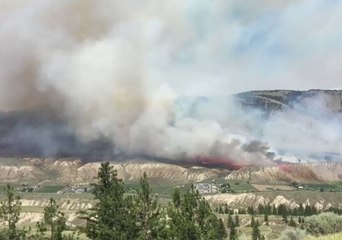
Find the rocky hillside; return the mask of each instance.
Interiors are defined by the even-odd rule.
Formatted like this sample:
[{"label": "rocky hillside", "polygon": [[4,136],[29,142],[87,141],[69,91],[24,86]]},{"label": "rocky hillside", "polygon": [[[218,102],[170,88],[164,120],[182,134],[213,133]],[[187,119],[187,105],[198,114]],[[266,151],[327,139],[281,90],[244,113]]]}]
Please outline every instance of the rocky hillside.
[{"label": "rocky hillside", "polygon": [[290,109],[300,108],[307,109],[314,109],[323,111],[327,110],[330,112],[342,112],[342,90],[314,90],[304,91],[282,90],[274,90],[272,91],[254,91],[241,93],[234,96],[234,97],[241,105],[243,107],[248,108],[259,109],[266,113],[268,113]]},{"label": "rocky hillside", "polygon": [[[38,182],[43,181],[45,182],[65,184],[70,183],[81,183],[92,182],[97,175],[98,169],[101,163],[99,162],[95,162],[83,164],[80,160],[66,159],[61,159],[55,160],[51,159],[29,158],[17,159],[12,164],[8,161],[4,164],[0,165],[0,181],[5,182]],[[193,182],[216,178],[227,175],[228,171],[224,170],[203,168],[204,167],[184,167],[177,165],[155,162],[147,162],[143,160],[133,159],[122,163],[113,162],[112,165],[118,172],[118,177],[126,181],[138,181],[145,171],[150,180],[158,180],[171,181],[177,183]]]},{"label": "rocky hillside", "polygon": [[287,194],[279,195],[275,193],[271,194],[243,193],[245,194],[230,194],[226,193],[224,194],[218,194],[205,196],[205,199],[209,201],[213,205],[222,205],[227,204],[228,206],[238,208],[250,206],[257,208],[259,204],[266,205],[268,204],[278,206],[281,204],[285,204],[291,208],[299,207],[300,202],[304,205],[314,205],[318,209],[326,209],[332,206],[342,207],[342,193],[326,193],[323,197],[320,193],[310,195],[296,194],[289,193]]},{"label": "rocky hillside", "polygon": [[282,181],[289,182],[293,181],[302,182],[309,182],[332,181],[342,181],[342,162],[321,162],[319,163],[308,163],[302,164],[286,163],[275,166],[270,167],[256,168],[243,168],[232,172],[225,178],[228,180],[246,180],[258,182],[271,182]]},{"label": "rocky hillside", "polygon": [[[191,166],[182,166],[175,164],[150,161],[139,159],[133,159],[123,162],[112,162],[112,166],[117,170],[119,177],[126,181],[138,181],[145,171],[152,181],[171,181],[174,183],[183,183],[203,181],[211,179],[224,178],[227,180],[239,180],[255,182],[290,182],[295,181],[305,183],[328,181],[342,181],[342,163],[336,162],[307,163],[299,164],[290,163],[286,164],[281,164],[269,167],[258,167],[242,168],[238,170],[231,171],[224,169],[219,169]],[[57,184],[80,183],[92,182],[97,175],[98,169],[101,163],[99,162],[82,163],[80,159],[57,159],[25,158],[23,159],[0,159],[0,181],[5,182],[41,182]]]}]

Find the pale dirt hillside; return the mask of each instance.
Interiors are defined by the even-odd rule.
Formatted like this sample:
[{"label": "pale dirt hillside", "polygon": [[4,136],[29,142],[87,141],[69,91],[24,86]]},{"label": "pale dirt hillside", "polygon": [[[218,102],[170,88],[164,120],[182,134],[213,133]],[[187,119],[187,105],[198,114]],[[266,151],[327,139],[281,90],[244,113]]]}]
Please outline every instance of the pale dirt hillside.
[{"label": "pale dirt hillside", "polygon": [[[219,177],[223,171],[221,170],[202,168],[187,168],[176,165],[167,164],[163,163],[142,163],[135,161],[136,162],[120,163],[115,163],[111,165],[116,169],[118,173],[118,177],[126,181],[136,181],[140,179],[144,172],[145,172],[150,179],[158,179],[171,180],[175,182],[190,182],[203,181],[205,180]],[[82,182],[83,181],[92,181],[96,177],[97,173],[100,163],[89,163],[77,169],[77,176],[76,181]]]},{"label": "pale dirt hillside", "polygon": [[215,206],[216,205],[220,205],[227,204],[228,206],[237,208],[251,206],[258,207],[259,204],[265,205],[268,204],[278,206],[281,204],[284,204],[292,208],[298,207],[301,202],[304,206],[309,205],[314,205],[318,209],[326,209],[332,206],[342,207],[342,194],[326,194],[323,196],[319,194],[304,195],[299,193],[284,193],[280,195],[276,194],[278,193],[264,194],[252,193],[234,194],[225,193],[223,194],[208,195],[204,197],[210,203]]},{"label": "pale dirt hillside", "polygon": [[[220,177],[225,177],[226,180],[248,180],[254,182],[290,182],[295,181],[304,183],[308,183],[326,181],[342,181],[342,163],[331,162],[296,164],[292,163],[278,165],[270,167],[256,168],[243,168],[238,170],[232,171],[221,169],[216,169],[201,167],[186,167],[174,164],[155,162],[137,159],[133,159],[123,162],[113,162],[112,165],[117,171],[119,177],[126,181],[138,181],[145,171],[150,179],[170,181],[177,183],[186,182],[194,182],[203,181]],[[101,162],[93,162],[84,164],[78,159],[50,159],[27,158],[14,160],[12,165],[10,161],[4,161],[0,166],[0,181],[5,182],[46,182],[62,184],[82,183],[93,182]]]},{"label": "pale dirt hillside", "polygon": [[246,193],[242,194],[220,194],[205,196],[205,199],[209,202],[214,205],[217,205],[228,204],[228,206],[236,206],[234,207],[243,206],[252,206],[256,207],[260,204],[265,205],[269,204],[273,205],[278,206],[281,204],[285,204],[288,206],[293,207],[297,207],[298,205],[297,203],[291,200],[286,199],[284,196],[278,196],[273,199],[268,197],[260,196],[250,193]]},{"label": "pale dirt hillside", "polygon": [[[76,210],[74,211],[88,209],[92,207],[93,200],[79,199],[65,199],[61,198],[63,199],[58,199],[56,200],[61,210]],[[25,207],[39,207],[43,208],[49,205],[49,199],[45,198],[47,199],[22,199],[20,200],[22,205],[20,206]]]},{"label": "pale dirt hillside", "polygon": [[342,181],[342,163],[334,162],[323,162],[321,163],[313,163],[297,164],[289,163],[271,167],[255,168],[243,168],[232,172],[224,179],[231,180],[246,180],[260,182],[269,182],[284,181],[288,182],[292,181],[303,182],[338,181]]},{"label": "pale dirt hillside", "polygon": [[[23,210],[20,214],[19,224],[27,224],[32,225],[39,221],[42,221],[43,217],[43,208],[49,204],[49,199],[20,199]],[[77,212],[81,210],[85,210],[91,208],[94,201],[93,200],[77,199],[66,199],[62,198],[60,199],[56,199],[56,201],[59,206],[61,211],[64,212],[67,219],[68,224],[72,226],[73,221],[78,219],[77,216]],[[4,225],[4,222],[0,222],[0,225]]]},{"label": "pale dirt hillside", "polygon": [[[39,159],[35,158],[31,159],[22,159],[22,166],[18,166],[18,161],[15,166],[0,165],[0,181],[7,182],[14,182],[33,181],[37,182],[41,181],[67,184],[68,183],[77,183],[90,182],[94,181],[101,163],[97,162],[82,164],[80,160],[64,159],[55,160],[51,159]],[[176,182],[195,182],[220,177],[229,173],[225,170],[211,169],[199,167],[184,167],[177,165],[154,162],[147,162],[136,159],[121,163],[113,162],[112,165],[114,169],[118,171],[118,177],[126,181],[138,181],[145,171],[149,179],[155,179]]]}]

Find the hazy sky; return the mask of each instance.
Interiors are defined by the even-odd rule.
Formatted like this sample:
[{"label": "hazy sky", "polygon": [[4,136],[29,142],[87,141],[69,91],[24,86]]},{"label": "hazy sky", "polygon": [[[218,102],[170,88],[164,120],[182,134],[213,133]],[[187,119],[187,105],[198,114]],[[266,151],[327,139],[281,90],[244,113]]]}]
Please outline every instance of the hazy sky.
[{"label": "hazy sky", "polygon": [[[197,0],[195,1],[185,1],[187,6],[183,16],[187,30],[181,33],[180,37],[186,39],[184,46],[175,57],[176,64],[171,64],[170,82],[175,81],[175,87],[181,85],[188,91],[194,91],[218,93],[237,92],[255,89],[279,89],[342,88],[342,1],[326,0],[270,1],[219,1]],[[188,89],[188,84],[193,86]],[[183,85],[179,82],[188,83]]]},{"label": "hazy sky", "polygon": [[[75,56],[80,49],[106,41],[112,43],[119,41],[126,42],[134,53],[136,58],[140,58],[145,87],[154,89],[166,84],[179,94],[202,95],[221,95],[255,89],[281,89],[342,88],[342,1],[336,0],[211,0],[175,0],[171,1],[147,0],[110,1],[106,0],[92,1],[66,0],[2,0],[0,4],[0,42],[1,46],[0,57],[0,92],[3,96],[20,86],[20,91],[15,90],[24,99],[23,95],[31,95],[27,91],[37,94],[47,89],[38,85],[46,82],[46,61],[54,65],[54,61],[62,55],[67,60]],[[113,58],[118,62],[123,58],[118,52]],[[93,59],[104,59],[100,54],[94,53]],[[133,65],[130,59],[119,64]]]}]

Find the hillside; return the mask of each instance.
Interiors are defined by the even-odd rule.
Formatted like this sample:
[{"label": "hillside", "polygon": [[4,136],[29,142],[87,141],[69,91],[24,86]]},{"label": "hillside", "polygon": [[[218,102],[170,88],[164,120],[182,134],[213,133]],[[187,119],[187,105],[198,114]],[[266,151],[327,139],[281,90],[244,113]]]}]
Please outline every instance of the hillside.
[{"label": "hillside", "polygon": [[[270,167],[245,167],[238,170],[231,171],[223,168],[212,168],[192,166],[182,166],[176,163],[175,164],[152,161],[148,161],[145,159],[130,159],[123,162],[112,162],[112,166],[117,170],[118,176],[126,181],[138,181],[145,171],[151,181],[166,181],[175,183],[189,183],[221,178],[230,181],[247,181],[264,183],[271,182],[285,182],[289,183],[293,181],[304,183],[342,181],[342,163],[331,162],[293,164],[282,164]],[[95,162],[83,163],[80,159],[64,158],[59,159],[45,158],[2,158],[0,161],[0,181],[5,182],[17,182],[15,183],[30,182],[56,184],[83,183],[92,182],[97,175],[97,171],[101,163]]]},{"label": "hillside", "polygon": [[243,107],[251,109],[259,109],[268,114],[273,112],[282,111],[290,109],[300,109],[307,112],[314,109],[326,110],[328,112],[337,113],[342,111],[342,90],[311,90],[305,91],[283,90],[271,90],[269,91],[255,91],[240,93],[233,96],[241,105]]},{"label": "hillside", "polygon": [[233,171],[225,178],[228,180],[245,180],[261,182],[271,182],[282,181],[289,182],[293,181],[302,182],[309,182],[332,181],[342,181],[342,162],[324,162],[309,163],[305,163],[301,164],[297,163],[283,163],[277,166],[258,168],[242,168],[238,170]]},{"label": "hillside", "polygon": [[[0,181],[5,182],[14,182],[18,183],[27,182],[42,182],[46,184],[68,184],[93,182],[97,175],[98,169],[101,163],[100,162],[84,163],[77,159],[51,159],[29,158],[23,159],[0,159]],[[224,176],[229,172],[227,170],[217,169],[212,169],[200,167],[183,167],[178,165],[156,162],[150,162],[140,159],[132,159],[124,162],[112,162],[112,166],[118,172],[118,177],[126,181],[133,181],[137,182],[145,172],[152,181],[167,181],[175,183],[183,183],[203,181]]]}]

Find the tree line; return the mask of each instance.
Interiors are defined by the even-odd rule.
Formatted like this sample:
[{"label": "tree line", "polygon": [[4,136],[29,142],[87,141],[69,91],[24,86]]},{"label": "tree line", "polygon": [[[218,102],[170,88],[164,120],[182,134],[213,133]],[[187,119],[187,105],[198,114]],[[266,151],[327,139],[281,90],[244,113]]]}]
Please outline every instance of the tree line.
[{"label": "tree line", "polygon": [[172,201],[165,206],[161,205],[157,197],[151,193],[151,189],[145,173],[140,180],[140,187],[136,194],[125,194],[124,182],[118,178],[117,173],[109,163],[102,163],[98,173],[98,181],[92,185],[95,202],[93,207],[87,210],[79,212],[79,218],[85,220],[85,225],[69,234],[64,233],[68,228],[65,214],[61,212],[54,199],[50,199],[49,204],[44,208],[43,219],[37,225],[34,231],[30,228],[18,228],[18,223],[20,219],[21,205],[19,196],[15,195],[13,188],[8,184],[5,190],[6,198],[1,202],[0,211],[0,220],[6,224],[0,232],[0,240],[70,240],[79,239],[79,233],[85,233],[88,238],[96,240],[127,240],[131,239],[144,240],[172,239],[177,240],[215,240],[225,239],[227,235],[223,220],[214,213],[206,200],[193,188],[183,193],[179,189],[175,189],[172,195]]},{"label": "tree line", "polygon": [[[250,207],[241,210],[233,216],[233,210],[226,205],[215,208],[217,213],[228,214],[226,226],[221,217],[213,211],[208,202],[192,187],[188,191],[182,192],[177,188],[173,191],[170,203],[162,205],[156,195],[152,194],[146,174],[140,179],[139,188],[135,194],[125,192],[124,182],[118,178],[117,173],[108,163],[103,163],[99,169],[97,182],[92,185],[92,191],[95,201],[93,208],[78,212],[78,217],[84,220],[85,224],[74,229],[69,228],[65,214],[60,210],[58,205],[54,199],[50,199],[49,203],[44,209],[42,220],[38,222],[34,228],[17,228],[20,219],[21,207],[20,197],[16,195],[13,188],[8,184],[5,189],[5,197],[0,204],[0,219],[4,226],[0,231],[0,240],[75,240],[80,239],[80,233],[85,234],[89,239],[100,240],[128,240],[132,239],[145,240],[159,239],[182,240],[219,240],[226,239],[235,240],[239,238],[237,229],[240,225],[239,214],[251,214],[251,220],[249,225],[252,229],[251,240],[261,240],[265,237],[260,233],[259,226],[269,223],[268,215],[281,215],[285,223],[291,227],[299,227],[306,230],[312,234],[324,234],[341,230],[342,218],[336,214],[341,214],[340,208],[331,207],[328,211],[335,212],[327,215],[316,215],[321,212],[313,206],[300,204],[295,208],[290,208],[283,203],[278,206],[260,205],[256,208]],[[260,224],[258,219],[253,218],[258,214],[264,216],[264,222]],[[335,225],[326,225],[328,220],[334,221]],[[293,218],[298,215],[298,222]],[[66,230],[72,230],[70,234]]]}]

